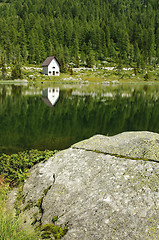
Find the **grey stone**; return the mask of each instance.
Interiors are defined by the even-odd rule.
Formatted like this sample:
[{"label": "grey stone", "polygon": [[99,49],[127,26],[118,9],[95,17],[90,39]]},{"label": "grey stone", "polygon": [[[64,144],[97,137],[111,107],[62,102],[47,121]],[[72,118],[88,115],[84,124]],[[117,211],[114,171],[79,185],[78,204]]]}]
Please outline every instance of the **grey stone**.
[{"label": "grey stone", "polygon": [[[63,239],[68,240],[99,240],[120,239],[124,240],[135,239],[143,239],[145,240],[158,239],[159,233],[159,194],[158,190],[159,176],[159,165],[158,144],[159,134],[147,132],[136,132],[132,133],[125,133],[112,137],[107,137],[98,135],[88,140],[83,141],[66,150],[58,152],[46,162],[37,165],[30,171],[30,176],[26,181],[24,185],[23,192],[25,199],[25,206],[30,202],[34,203],[35,210],[35,204],[42,197],[42,203],[41,224],[50,223],[53,217],[58,216],[57,225],[68,225],[69,230]],[[141,159],[147,159],[156,161],[146,161]],[[50,186],[46,194],[43,192]],[[30,209],[28,214],[31,215]]]},{"label": "grey stone", "polygon": [[16,210],[14,209],[15,203],[17,198],[18,190],[17,188],[14,188],[9,192],[8,197],[6,203],[6,212],[10,213],[14,218],[16,214]]},{"label": "grey stone", "polygon": [[155,133],[152,133],[145,131],[141,132],[126,132],[113,136],[109,137],[101,135],[97,135],[87,140],[83,141],[80,142],[74,145],[73,144],[73,148],[80,148],[87,150],[96,151],[104,153],[118,155],[127,157],[132,158],[146,159],[150,160],[159,161],[159,134]]}]

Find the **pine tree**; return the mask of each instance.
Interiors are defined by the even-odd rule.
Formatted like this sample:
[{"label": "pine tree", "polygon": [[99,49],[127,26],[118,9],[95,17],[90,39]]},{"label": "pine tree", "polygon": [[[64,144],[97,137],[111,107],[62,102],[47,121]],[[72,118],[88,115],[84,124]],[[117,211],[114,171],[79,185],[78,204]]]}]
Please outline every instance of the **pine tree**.
[{"label": "pine tree", "polygon": [[76,53],[75,60],[75,65],[78,69],[80,65],[79,61],[79,57]]},{"label": "pine tree", "polygon": [[95,58],[93,52],[93,50],[91,50],[88,55],[87,60],[86,58],[86,63],[88,68],[92,68],[95,62]]},{"label": "pine tree", "polygon": [[5,79],[6,78],[7,70],[5,65],[5,61],[4,57],[1,56],[1,65],[0,63],[1,67],[0,65],[2,74],[2,79]]},{"label": "pine tree", "polygon": [[60,71],[63,73],[67,72],[66,71],[66,67],[65,62],[63,56],[60,61]]},{"label": "pine tree", "polygon": [[141,56],[139,48],[137,43],[135,43],[134,50],[134,60],[136,63],[138,69],[140,66],[141,60]]},{"label": "pine tree", "polygon": [[159,46],[156,51],[156,63],[159,64]]},{"label": "pine tree", "polygon": [[[90,58],[90,52],[93,51],[94,60],[98,61],[110,57],[115,61],[117,53],[122,62],[129,63],[137,59],[135,53],[133,59],[133,52],[136,48],[135,44],[137,44],[139,51],[138,59],[142,58],[145,63],[150,64],[157,60],[159,44],[159,13],[158,8],[159,4],[157,0],[128,0],[124,1],[112,0],[86,0],[82,1],[76,0],[70,0],[60,1],[54,0],[54,5],[51,0],[46,1],[38,0],[25,0],[8,1],[4,0],[0,7],[0,46],[6,51],[6,64],[11,63],[15,57],[17,52],[23,62],[29,61],[29,63],[40,63],[43,59],[45,55],[53,55],[53,51],[56,51],[58,59],[64,57],[65,62],[74,60],[78,54],[85,65],[85,60]],[[90,41],[92,45],[90,51],[89,46]],[[67,51],[67,56],[64,55]]]},{"label": "pine tree", "polygon": [[17,59],[15,59],[14,65],[11,73],[11,77],[13,80],[16,79],[21,79],[22,77],[22,73],[20,63],[17,62]]}]

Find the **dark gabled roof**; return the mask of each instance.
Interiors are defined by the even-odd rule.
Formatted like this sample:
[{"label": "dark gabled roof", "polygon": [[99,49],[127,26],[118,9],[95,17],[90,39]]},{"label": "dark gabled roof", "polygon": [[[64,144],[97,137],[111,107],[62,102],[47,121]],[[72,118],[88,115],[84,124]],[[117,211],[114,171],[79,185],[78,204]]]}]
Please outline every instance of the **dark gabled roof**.
[{"label": "dark gabled roof", "polygon": [[49,56],[51,57],[47,57],[45,61],[43,62],[41,66],[48,66],[54,58],[55,58],[59,65],[60,65],[60,64],[56,57],[54,56]]}]

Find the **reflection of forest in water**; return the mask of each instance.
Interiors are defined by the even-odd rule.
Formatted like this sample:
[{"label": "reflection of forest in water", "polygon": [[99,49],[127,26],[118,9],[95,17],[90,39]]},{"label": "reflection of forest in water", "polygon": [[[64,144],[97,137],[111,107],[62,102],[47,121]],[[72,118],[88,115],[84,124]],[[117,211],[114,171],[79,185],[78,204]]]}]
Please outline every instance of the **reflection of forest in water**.
[{"label": "reflection of forest in water", "polygon": [[38,94],[31,94],[28,89],[25,89],[21,86],[13,86],[8,88],[4,86],[0,86],[0,152],[15,152],[30,148],[45,149],[63,149],[68,147],[72,144],[76,142],[97,134],[112,135],[125,131],[138,130],[146,130],[159,133],[159,85],[151,86],[147,85],[136,88],[133,86],[125,87],[123,85],[113,88],[105,86],[91,92],[91,90],[76,88],[75,89],[71,88],[60,90],[60,96],[58,102],[55,107],[49,108],[41,99],[40,91],[37,90]]}]

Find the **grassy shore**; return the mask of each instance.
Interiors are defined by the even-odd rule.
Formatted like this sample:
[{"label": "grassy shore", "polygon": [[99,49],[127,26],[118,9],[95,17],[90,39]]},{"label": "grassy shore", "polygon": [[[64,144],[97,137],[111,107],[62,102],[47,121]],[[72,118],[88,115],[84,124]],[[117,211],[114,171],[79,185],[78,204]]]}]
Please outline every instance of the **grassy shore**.
[{"label": "grassy shore", "polygon": [[20,82],[24,83],[29,82],[53,82],[58,83],[56,82],[75,83],[73,82],[82,83],[92,82],[99,83],[108,83],[113,81],[117,81],[122,83],[127,82],[136,82],[134,83],[150,81],[153,82],[159,82],[159,66],[154,67],[150,66],[142,70],[131,68],[124,67],[120,69],[116,66],[110,66],[112,65],[106,66],[100,66],[92,68],[87,68],[83,67],[77,68],[73,68],[71,73],[69,72],[65,73],[61,73],[60,76],[46,76],[42,75],[42,68],[40,67],[28,65],[29,66],[24,66],[22,69],[23,75],[23,79],[14,80],[11,80],[11,68],[9,68],[8,66],[6,79],[1,79],[0,83],[13,83]]},{"label": "grassy shore", "polygon": [[[87,68],[83,67],[79,68],[73,68],[73,74],[67,73],[61,73],[60,76],[55,76],[57,77],[51,76],[43,76],[41,73],[42,69],[33,67],[31,68],[27,68],[27,66],[24,70],[24,77],[25,75],[27,80],[36,81],[67,82],[79,82],[77,83],[94,82],[99,83],[116,81],[123,82],[133,82],[154,81],[159,81],[159,67],[153,68],[155,67],[150,67],[142,71],[137,70],[137,71],[132,68],[125,68],[119,69],[114,66],[109,66],[111,67],[101,67]],[[30,69],[30,72],[27,71]],[[147,74],[147,79],[146,77]]]}]

